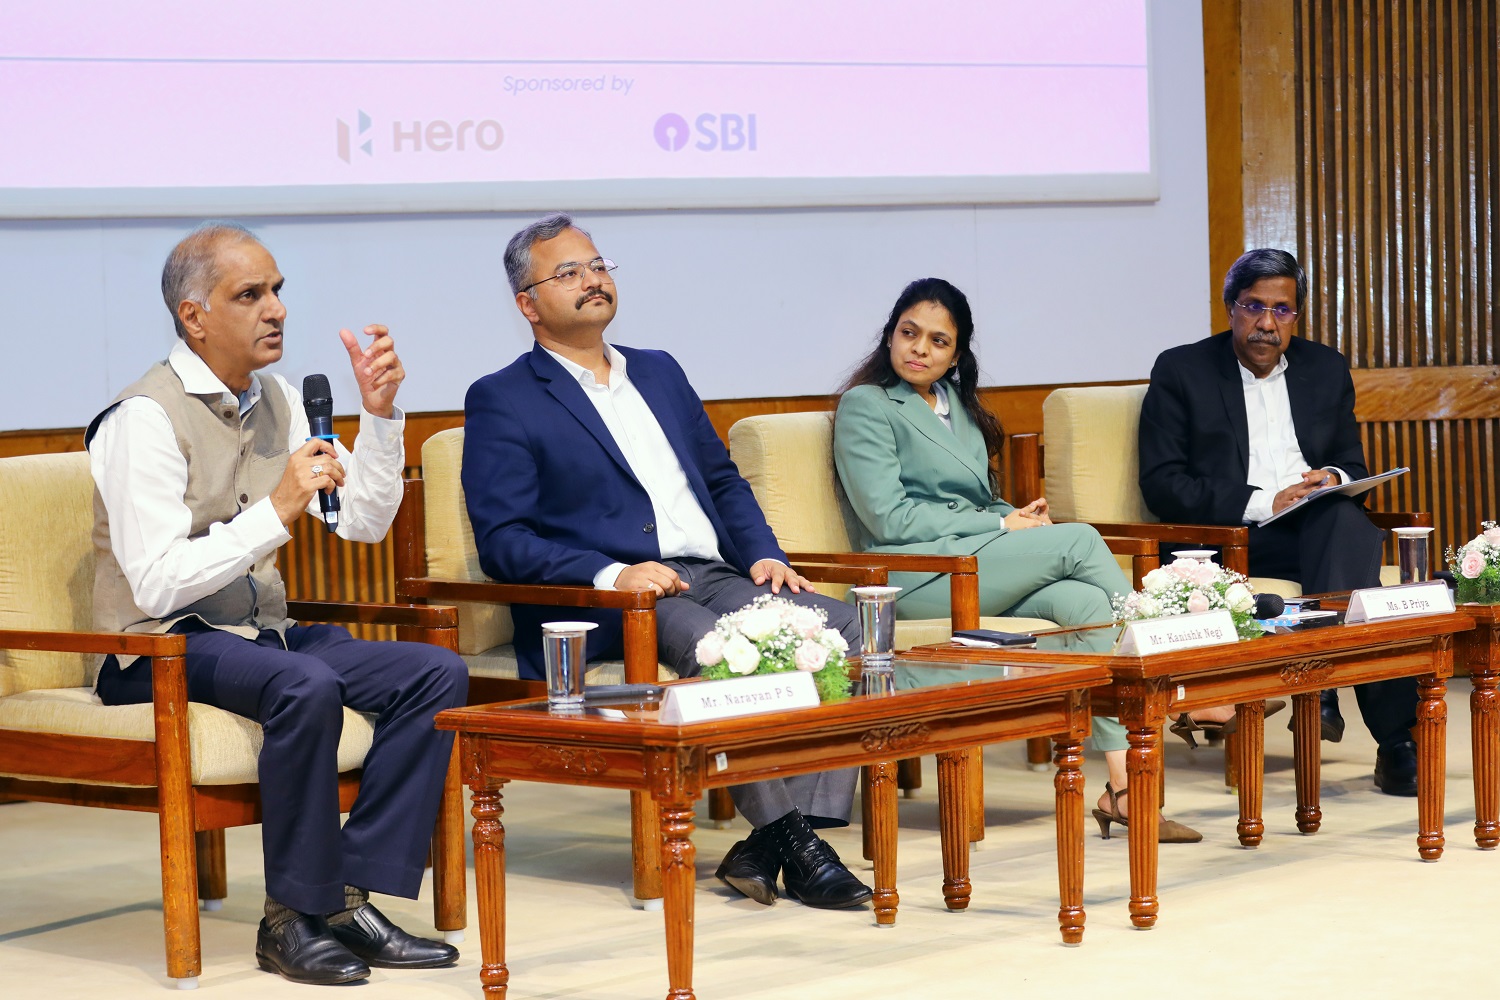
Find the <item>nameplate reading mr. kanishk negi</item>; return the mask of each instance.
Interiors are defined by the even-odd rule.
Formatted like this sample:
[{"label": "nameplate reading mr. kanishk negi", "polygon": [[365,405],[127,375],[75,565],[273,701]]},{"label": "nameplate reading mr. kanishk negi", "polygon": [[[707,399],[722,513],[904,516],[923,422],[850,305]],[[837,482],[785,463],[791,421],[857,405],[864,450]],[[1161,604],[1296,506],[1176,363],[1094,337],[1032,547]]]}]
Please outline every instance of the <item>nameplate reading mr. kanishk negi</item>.
[{"label": "nameplate reading mr. kanishk negi", "polygon": [[666,687],[659,718],[662,723],[687,724],[790,709],[816,707],[819,703],[817,688],[811,674],[799,671],[670,685]]},{"label": "nameplate reading mr. kanishk negi", "polygon": [[1176,650],[1231,643],[1239,639],[1230,611],[1220,609],[1201,613],[1180,615],[1130,622],[1126,624],[1115,649],[1116,653],[1124,655],[1145,655]]},{"label": "nameplate reading mr. kanishk negi", "polygon": [[1444,581],[1439,580],[1396,586],[1356,590],[1351,593],[1345,617],[1346,623],[1353,623],[1452,612],[1456,609],[1450,591]]}]

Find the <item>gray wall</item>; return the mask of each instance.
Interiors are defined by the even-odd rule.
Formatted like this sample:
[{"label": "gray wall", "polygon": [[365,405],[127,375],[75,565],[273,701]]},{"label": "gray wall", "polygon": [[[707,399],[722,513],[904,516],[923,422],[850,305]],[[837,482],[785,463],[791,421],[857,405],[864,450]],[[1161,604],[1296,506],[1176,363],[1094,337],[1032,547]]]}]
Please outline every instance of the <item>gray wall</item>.
[{"label": "gray wall", "polygon": [[[1155,142],[1161,200],[1142,204],[592,213],[581,218],[603,252],[619,261],[620,314],[609,336],[618,343],[665,348],[678,357],[704,398],[825,393],[870,345],[897,292],[911,278],[935,274],[953,280],[973,301],[986,384],[1007,385],[1145,377],[1158,351],[1208,333],[1207,215],[1201,15],[1197,3],[1150,0]],[[511,300],[500,261],[504,241],[531,215],[400,215],[247,219],[276,255],[287,281],[288,331],[282,372],[295,382],[312,370],[331,376],[338,413],[353,412],[353,381],[335,331],[376,321],[390,324],[410,375],[398,401],[410,411],[460,409],[467,384],[529,348],[530,336]],[[0,284],[13,326],[0,376],[0,430],[82,426],[116,392],[169,350],[175,337],[158,289],[161,261],[192,219],[0,222]],[[901,141],[927,142],[940,158],[942,136],[904,129]]]}]

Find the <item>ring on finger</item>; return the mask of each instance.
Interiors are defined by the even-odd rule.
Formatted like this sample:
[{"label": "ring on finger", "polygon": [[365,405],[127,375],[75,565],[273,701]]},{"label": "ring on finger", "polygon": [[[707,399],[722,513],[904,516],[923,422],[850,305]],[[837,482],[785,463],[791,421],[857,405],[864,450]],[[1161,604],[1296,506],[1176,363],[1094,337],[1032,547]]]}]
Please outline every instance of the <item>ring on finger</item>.
[{"label": "ring on finger", "polygon": [[323,474],[323,468],[320,464],[316,464],[312,466],[310,470],[315,476]]}]

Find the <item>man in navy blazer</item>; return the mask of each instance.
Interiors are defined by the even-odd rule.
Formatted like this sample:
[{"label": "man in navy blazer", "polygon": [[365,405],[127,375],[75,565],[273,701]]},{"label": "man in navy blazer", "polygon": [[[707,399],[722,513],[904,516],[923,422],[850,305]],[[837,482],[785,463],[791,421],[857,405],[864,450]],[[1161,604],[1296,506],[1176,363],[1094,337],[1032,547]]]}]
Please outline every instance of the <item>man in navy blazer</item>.
[{"label": "man in navy blazer", "polygon": [[[667,353],[611,346],[602,337],[617,308],[612,262],[600,255],[589,235],[559,213],[517,232],[506,249],[505,265],[516,303],[532,327],[536,346],[509,366],[476,382],[468,391],[462,479],[482,569],[499,581],[653,590],[656,594],[659,657],[682,677],[698,673],[695,646],[720,617],[769,592],[821,610],[851,645],[859,640],[855,614],[847,604],[814,594],[808,582],[790,568],[748,485],[739,475],[682,370]],[[780,873],[789,895],[815,907],[858,907],[872,896],[813,830],[848,824],[856,772],[845,770],[733,787],[730,793],[755,831],[732,848],[716,875],[762,904],[775,902]],[[512,607],[522,676],[542,677],[540,623],[557,611],[520,605]],[[580,613],[600,626],[589,639],[590,658],[620,655],[621,613],[597,609]]]},{"label": "man in navy blazer", "polygon": [[[1147,506],[1164,521],[1249,525],[1250,575],[1296,580],[1306,594],[1378,586],[1383,531],[1370,522],[1360,500],[1328,494],[1262,528],[1256,525],[1319,487],[1369,476],[1354,415],[1354,388],[1346,360],[1337,350],[1292,335],[1306,296],[1306,275],[1290,252],[1265,249],[1248,251],[1230,268],[1222,292],[1232,329],[1201,341],[1163,351],[1153,368],[1139,426],[1140,487]],[[1387,794],[1416,795],[1416,753],[1409,729],[1415,722],[1417,691],[1414,677],[1357,686],[1356,693],[1366,725],[1379,744],[1374,783]],[[1335,690],[1323,691],[1322,737],[1337,743],[1345,729]]]}]

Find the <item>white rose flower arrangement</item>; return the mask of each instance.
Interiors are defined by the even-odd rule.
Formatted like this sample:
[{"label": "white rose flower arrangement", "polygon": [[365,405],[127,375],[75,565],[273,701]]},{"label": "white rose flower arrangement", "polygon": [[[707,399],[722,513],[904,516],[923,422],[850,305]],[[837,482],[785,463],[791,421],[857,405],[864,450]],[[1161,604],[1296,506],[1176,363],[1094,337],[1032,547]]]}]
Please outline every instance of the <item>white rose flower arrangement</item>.
[{"label": "white rose flower arrangement", "polygon": [[1456,549],[1450,547],[1445,554],[1447,563],[1455,578],[1458,603],[1500,604],[1500,528],[1495,521],[1484,521],[1479,535]]},{"label": "white rose flower arrangement", "polygon": [[1241,638],[1255,638],[1265,633],[1254,621],[1254,595],[1243,575],[1226,569],[1208,559],[1179,557],[1171,563],[1145,574],[1142,591],[1113,597],[1112,604],[1117,620],[1127,622],[1223,609],[1229,611]]},{"label": "white rose flower arrangement", "polygon": [[848,698],[849,690],[846,656],[848,644],[837,630],[826,627],[826,614],[821,610],[797,605],[783,598],[763,594],[748,606],[720,617],[714,628],[698,642],[695,653],[705,679],[725,679],[743,675],[801,671],[812,674],[822,702],[831,702]]}]

